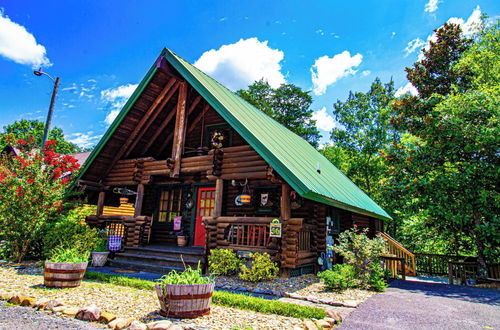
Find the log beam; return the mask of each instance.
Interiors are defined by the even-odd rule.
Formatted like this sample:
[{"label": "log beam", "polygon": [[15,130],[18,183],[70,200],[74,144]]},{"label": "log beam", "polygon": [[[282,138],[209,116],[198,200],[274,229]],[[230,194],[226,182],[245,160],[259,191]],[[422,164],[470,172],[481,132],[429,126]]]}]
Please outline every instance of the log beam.
[{"label": "log beam", "polygon": [[282,221],[284,222],[288,221],[291,217],[290,195],[290,188],[288,184],[287,183],[283,183],[282,185],[282,189],[280,207],[280,216]]},{"label": "log beam", "polygon": [[214,204],[214,208],[212,216],[214,218],[220,217],[222,212],[223,196],[223,180],[221,179],[217,179],[216,182],[215,199]]},{"label": "log beam", "polygon": [[141,215],[142,209],[143,200],[144,194],[144,184],[138,184],[136,199],[136,200],[134,208],[134,217],[137,217]]},{"label": "log beam", "polygon": [[176,119],[174,133],[174,137],[172,154],[172,158],[174,165],[171,175],[173,177],[178,177],[180,172],[181,162],[181,158],[185,140],[186,126],[187,122],[186,109],[187,89],[187,85],[184,81],[180,86],[176,114]]},{"label": "log beam", "polygon": [[105,177],[114,166],[122,157],[129,149],[130,145],[135,142],[134,141],[137,135],[142,129],[144,125],[160,103],[163,99],[168,91],[171,90],[172,85],[175,83],[175,80],[171,79],[147,111],[138,124],[127,139],[124,144],[115,155],[107,169],[104,173],[102,177]]},{"label": "log beam", "polygon": [[105,193],[104,191],[100,191],[98,197],[98,201],[96,215],[98,217],[102,215],[103,213],[105,198]]},{"label": "log beam", "polygon": [[[175,82],[177,80],[171,79],[164,88],[159,96],[150,108],[154,107],[153,111],[148,116],[149,110],[135,129],[139,128],[139,132],[130,146],[126,152],[124,156],[127,157],[133,150],[138,143],[161,112],[161,111],[174,95],[180,84]],[[145,118],[147,119],[147,123],[142,125],[145,127],[140,126]],[[161,102],[155,103],[160,99]]]}]

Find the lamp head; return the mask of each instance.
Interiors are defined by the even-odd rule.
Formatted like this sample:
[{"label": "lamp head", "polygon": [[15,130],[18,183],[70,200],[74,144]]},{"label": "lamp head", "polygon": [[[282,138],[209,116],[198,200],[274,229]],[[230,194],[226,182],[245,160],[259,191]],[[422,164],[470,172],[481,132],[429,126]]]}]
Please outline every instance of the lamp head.
[{"label": "lamp head", "polygon": [[37,76],[41,76],[42,74],[42,69],[41,67],[37,70],[33,71],[33,73]]}]

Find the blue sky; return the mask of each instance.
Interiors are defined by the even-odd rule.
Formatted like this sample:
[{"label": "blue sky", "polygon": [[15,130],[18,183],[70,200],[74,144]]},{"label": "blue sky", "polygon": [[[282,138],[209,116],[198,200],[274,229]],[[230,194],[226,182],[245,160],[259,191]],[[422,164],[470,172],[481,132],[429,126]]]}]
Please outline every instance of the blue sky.
[{"label": "blue sky", "polygon": [[45,120],[52,88],[52,82],[45,77],[35,77],[31,70],[40,66],[49,74],[61,77],[61,85],[56,104],[53,123],[63,129],[69,139],[85,147],[95,144],[126,100],[163,48],[168,47],[233,90],[243,88],[256,79],[265,78],[275,87],[284,82],[296,84],[313,95],[315,116],[326,143],[334,122],[331,116],[332,104],[339,99],[344,101],[350,91],[366,91],[376,76],[387,82],[392,77],[397,88],[411,92],[403,69],[415,62],[434,30],[449,20],[461,24],[466,32],[471,33],[481,13],[498,18],[500,2],[487,0],[321,1],[308,2],[304,1],[77,1],[31,1],[6,0],[0,3],[0,128],[21,118]]}]

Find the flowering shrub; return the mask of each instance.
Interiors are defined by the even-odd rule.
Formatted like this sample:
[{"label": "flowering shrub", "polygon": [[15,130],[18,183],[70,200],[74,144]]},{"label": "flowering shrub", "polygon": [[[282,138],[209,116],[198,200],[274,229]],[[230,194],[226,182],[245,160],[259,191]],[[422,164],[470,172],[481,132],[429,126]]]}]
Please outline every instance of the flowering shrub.
[{"label": "flowering shrub", "polygon": [[373,285],[379,278],[383,276],[383,272],[381,272],[380,255],[385,252],[386,243],[382,237],[378,235],[371,240],[367,235],[368,229],[360,230],[355,226],[351,229],[343,232],[339,235],[338,244],[331,247],[331,249],[342,256],[347,264],[353,266],[360,286],[367,288]]},{"label": "flowering shrub", "polygon": [[28,251],[36,242],[47,223],[57,220],[74,204],[64,200],[66,190],[79,167],[77,160],[68,155],[60,155],[54,151],[56,141],[48,141],[42,151],[36,146],[33,137],[27,141],[19,138],[18,142],[10,141],[11,145],[18,149],[18,155],[0,155],[0,228],[2,237],[5,241],[5,251],[7,256],[20,262],[24,259]]}]

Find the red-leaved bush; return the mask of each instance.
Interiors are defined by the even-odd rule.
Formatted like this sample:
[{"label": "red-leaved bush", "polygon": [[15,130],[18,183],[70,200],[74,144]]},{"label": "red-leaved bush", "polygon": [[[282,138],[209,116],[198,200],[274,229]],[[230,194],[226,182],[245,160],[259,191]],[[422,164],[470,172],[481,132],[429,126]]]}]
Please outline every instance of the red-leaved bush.
[{"label": "red-leaved bush", "polygon": [[4,242],[4,251],[7,256],[19,262],[23,260],[32,246],[39,237],[46,224],[59,218],[73,203],[65,200],[65,193],[79,167],[77,160],[68,155],[62,155],[55,152],[55,141],[48,141],[42,151],[35,144],[34,139],[25,140],[20,139],[16,141],[10,141],[11,145],[16,148],[17,154],[1,154],[0,159],[0,235]]}]

